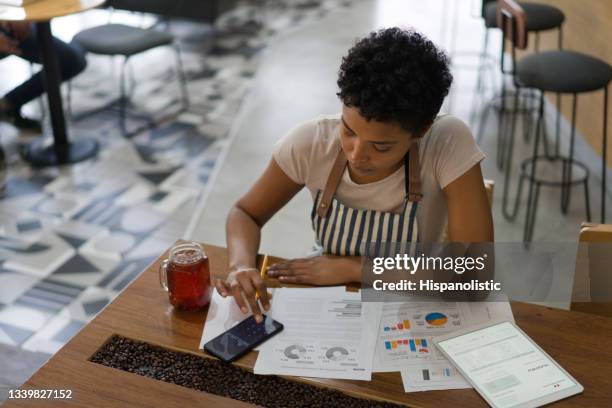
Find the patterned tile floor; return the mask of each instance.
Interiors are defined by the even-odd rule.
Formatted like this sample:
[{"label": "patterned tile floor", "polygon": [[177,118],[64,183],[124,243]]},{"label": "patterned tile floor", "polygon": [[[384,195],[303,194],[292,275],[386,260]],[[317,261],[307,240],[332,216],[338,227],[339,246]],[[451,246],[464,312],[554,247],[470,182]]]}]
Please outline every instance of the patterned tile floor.
[{"label": "patterned tile floor", "polygon": [[[100,143],[101,151],[95,159],[69,167],[34,170],[20,160],[15,151],[19,149],[17,137],[2,136],[8,125],[0,126],[3,146],[11,153],[6,189],[0,194],[0,343],[52,354],[103,308],[157,256],[183,234],[208,181],[229,143],[228,131],[252,83],[261,53],[274,38],[290,28],[324,16],[332,8],[351,7],[348,1],[286,1],[271,2],[262,22],[252,22],[253,10],[243,6],[219,20],[213,47],[209,32],[198,35],[199,27],[178,24],[169,28],[181,38],[191,102],[189,110],[181,113],[178,88],[172,68],[163,63],[168,57],[169,50],[156,50],[140,60],[135,57],[132,70],[139,75],[132,96],[133,108],[153,118],[174,114],[172,119],[129,138],[121,137],[115,113],[105,111],[71,123],[72,137],[94,138]],[[89,69],[73,82],[72,105],[77,114],[101,106],[116,97],[117,80],[112,63],[100,57],[89,56]],[[139,126],[139,119],[130,119],[127,127]]]}]

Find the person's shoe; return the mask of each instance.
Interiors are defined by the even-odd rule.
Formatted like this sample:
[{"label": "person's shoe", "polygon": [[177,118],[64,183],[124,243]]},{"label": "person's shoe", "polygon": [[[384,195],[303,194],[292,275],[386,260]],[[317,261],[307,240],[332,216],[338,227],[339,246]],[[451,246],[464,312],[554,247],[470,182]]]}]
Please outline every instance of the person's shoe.
[{"label": "person's shoe", "polygon": [[22,116],[20,112],[12,109],[7,109],[5,110],[0,110],[0,120],[5,121],[12,124],[16,127],[20,129],[38,133],[42,132],[42,127],[40,121],[29,118]]},{"label": "person's shoe", "polygon": [[38,133],[42,133],[42,126],[40,121],[26,117],[22,116],[20,112],[12,112],[11,119],[12,124],[19,129]]}]

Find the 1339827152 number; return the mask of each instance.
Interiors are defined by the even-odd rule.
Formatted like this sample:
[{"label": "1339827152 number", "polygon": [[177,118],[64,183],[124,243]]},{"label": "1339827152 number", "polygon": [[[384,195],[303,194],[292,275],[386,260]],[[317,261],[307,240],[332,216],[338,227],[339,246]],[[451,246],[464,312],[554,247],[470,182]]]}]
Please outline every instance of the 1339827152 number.
[{"label": "1339827152 number", "polygon": [[8,391],[8,398],[11,399],[72,399],[72,390],[64,389],[60,390],[56,389],[12,389]]}]

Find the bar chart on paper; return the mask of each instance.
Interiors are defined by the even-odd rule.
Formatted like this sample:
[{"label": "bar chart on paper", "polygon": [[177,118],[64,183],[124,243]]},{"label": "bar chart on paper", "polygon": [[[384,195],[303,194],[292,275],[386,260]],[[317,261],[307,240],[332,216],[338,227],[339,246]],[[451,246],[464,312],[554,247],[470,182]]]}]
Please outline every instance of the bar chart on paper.
[{"label": "bar chart on paper", "polygon": [[428,354],[430,352],[429,345],[431,342],[424,338],[409,338],[407,339],[401,339],[391,340],[385,341],[385,346],[386,350],[394,350],[398,349],[404,351],[408,351],[412,353],[424,354]]},{"label": "bar chart on paper", "polygon": [[446,366],[442,365],[437,366],[433,365],[430,367],[421,369],[420,373],[421,375],[421,380],[426,381],[431,381],[440,380],[446,378],[454,377],[459,375],[456,369],[450,365]]},{"label": "bar chart on paper", "polygon": [[405,302],[403,303],[387,303],[383,305],[375,366],[376,370],[385,371],[400,370],[410,364],[418,364],[443,360],[442,356],[434,349],[432,341],[433,337],[459,328],[465,324],[466,314],[465,308],[454,302]]},{"label": "bar chart on paper", "polygon": [[413,365],[409,368],[403,369],[401,372],[402,379],[406,392],[421,391],[439,389],[449,389],[470,388],[469,384],[455,368],[448,361],[439,361],[437,362],[424,362]]},{"label": "bar chart on paper", "polygon": [[404,319],[402,321],[392,325],[386,325],[383,327],[383,331],[386,332],[390,332],[398,330],[410,330],[410,320]]}]

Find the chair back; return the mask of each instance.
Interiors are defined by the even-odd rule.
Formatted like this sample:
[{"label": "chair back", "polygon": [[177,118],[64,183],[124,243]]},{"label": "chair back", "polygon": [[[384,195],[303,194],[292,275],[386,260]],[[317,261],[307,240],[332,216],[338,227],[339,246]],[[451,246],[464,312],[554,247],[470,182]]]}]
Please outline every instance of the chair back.
[{"label": "chair back", "polygon": [[583,223],[579,235],[579,244],[573,288],[571,308],[573,310],[602,315],[612,318],[612,269],[611,265],[612,251],[612,225],[606,224],[599,224]]},{"label": "chair back", "polygon": [[513,47],[520,49],[527,49],[527,34],[526,25],[527,17],[523,8],[514,0],[498,0],[497,11],[497,17],[498,25],[502,30],[505,39],[509,40]]}]

